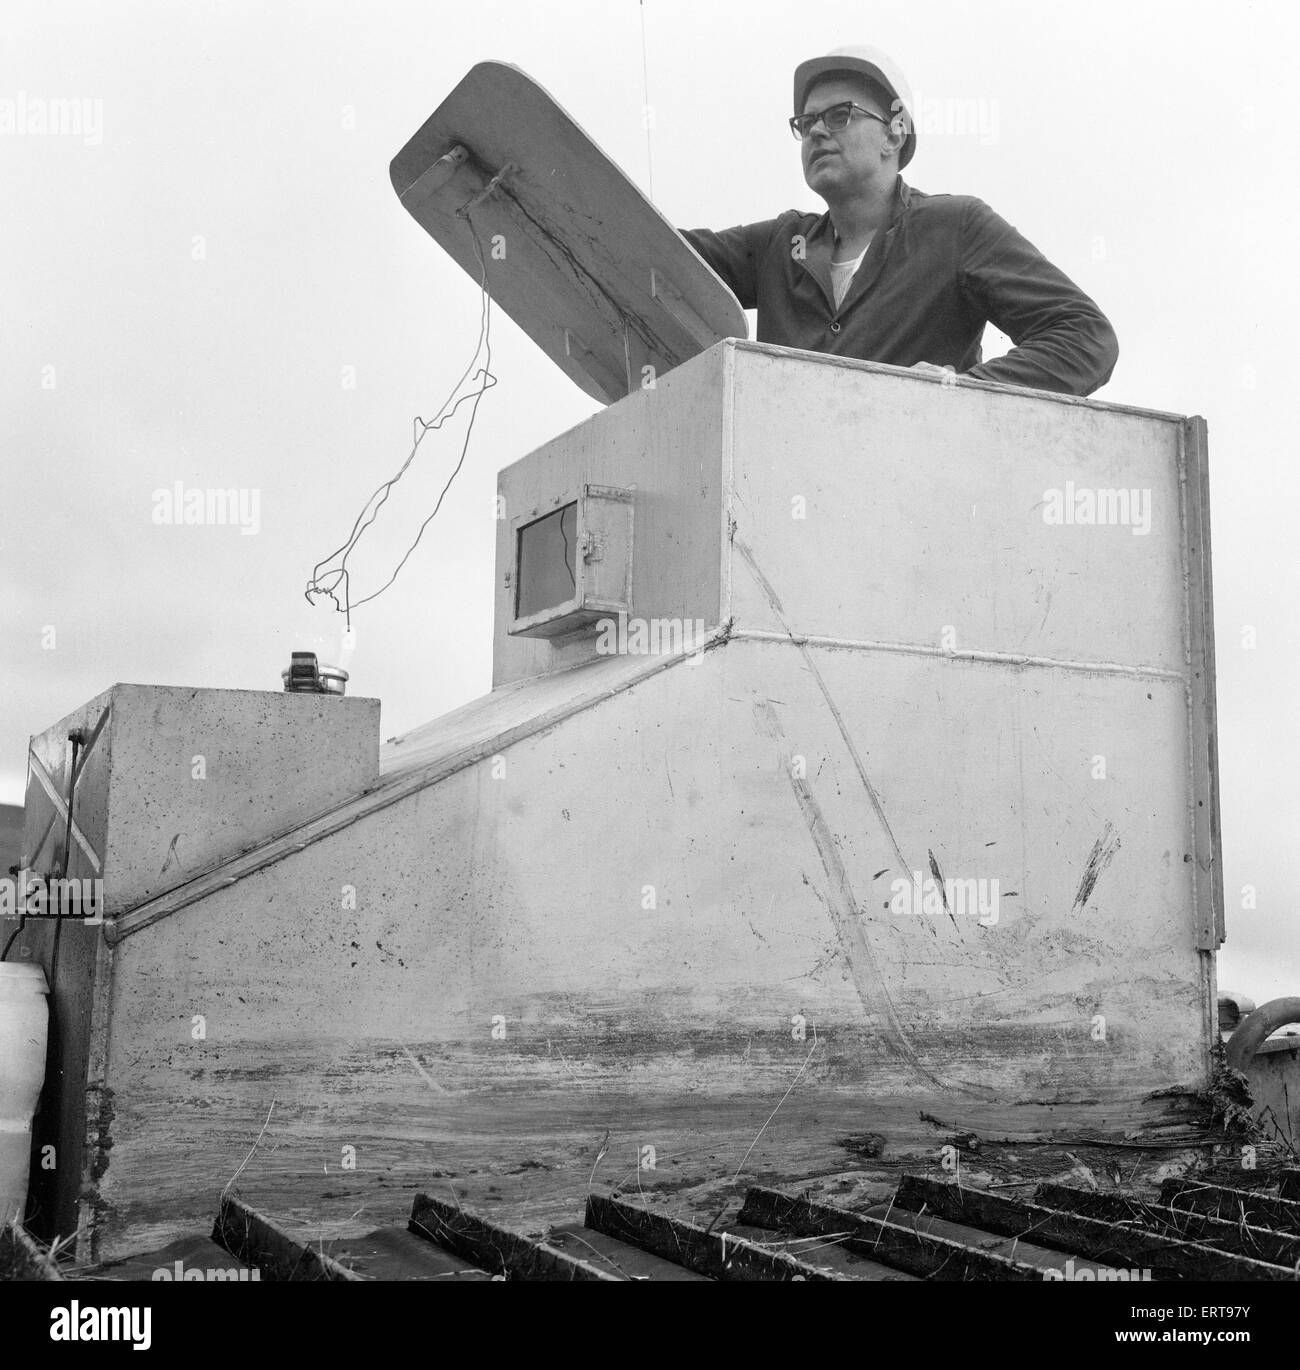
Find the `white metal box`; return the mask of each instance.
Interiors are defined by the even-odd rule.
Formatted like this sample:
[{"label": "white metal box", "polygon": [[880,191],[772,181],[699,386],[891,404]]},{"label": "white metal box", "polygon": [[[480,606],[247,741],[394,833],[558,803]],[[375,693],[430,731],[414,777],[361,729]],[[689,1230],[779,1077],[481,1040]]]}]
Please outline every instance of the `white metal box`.
[{"label": "white metal box", "polygon": [[42,875],[62,873],[73,732],[80,730],[68,875],[104,881],[101,914],[110,918],[204,871],[217,863],[356,794],[377,779],[380,701],[307,694],[117,684],[30,741],[22,865]]}]

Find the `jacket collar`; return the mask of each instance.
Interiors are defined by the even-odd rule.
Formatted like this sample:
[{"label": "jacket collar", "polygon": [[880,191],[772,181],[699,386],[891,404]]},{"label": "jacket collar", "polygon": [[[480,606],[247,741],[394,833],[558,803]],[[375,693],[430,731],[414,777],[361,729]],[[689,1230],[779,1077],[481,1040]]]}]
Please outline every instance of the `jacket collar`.
[{"label": "jacket collar", "polygon": [[[892,227],[906,210],[910,207],[912,191],[899,175],[895,182],[886,233]],[[833,250],[835,239],[828,209],[818,217],[809,235],[809,243],[825,239]],[[882,235],[878,232],[873,238],[873,242]]]},{"label": "jacket collar", "polygon": [[808,235],[807,254],[802,264],[818,284],[835,317],[839,317],[864,293],[873,285],[884,265],[900,218],[910,208],[911,190],[900,175],[895,182],[888,224],[873,235],[867,253],[838,310],[834,306],[834,295],[830,277],[830,263],[834,254],[835,242],[829,211],[824,212],[816,221]]}]

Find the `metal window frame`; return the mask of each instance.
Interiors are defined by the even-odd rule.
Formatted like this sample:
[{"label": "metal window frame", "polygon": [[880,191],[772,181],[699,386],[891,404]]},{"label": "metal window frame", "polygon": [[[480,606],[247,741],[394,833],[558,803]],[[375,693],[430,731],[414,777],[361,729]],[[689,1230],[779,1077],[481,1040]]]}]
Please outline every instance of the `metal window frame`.
[{"label": "metal window frame", "polygon": [[[516,610],[522,586],[520,576],[520,532],[532,525],[576,503],[574,593],[567,599],[527,616],[513,616],[508,635],[554,639],[594,628],[600,620],[631,612],[632,567],[634,539],[634,491],[628,488],[583,483],[572,498],[558,495],[548,510],[536,507],[510,521],[512,557],[510,584]],[[611,545],[621,541],[625,550],[615,565],[605,558]]]}]

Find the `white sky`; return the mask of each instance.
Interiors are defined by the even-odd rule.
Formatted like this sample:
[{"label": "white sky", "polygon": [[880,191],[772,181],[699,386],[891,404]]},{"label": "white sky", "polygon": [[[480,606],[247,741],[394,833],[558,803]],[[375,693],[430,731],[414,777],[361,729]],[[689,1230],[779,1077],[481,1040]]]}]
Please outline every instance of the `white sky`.
[{"label": "white sky", "polygon": [[[102,100],[102,139],[0,135],[4,327],[0,335],[4,519],[0,540],[0,802],[22,803],[26,740],[116,681],[274,689],[294,646],[337,658],[339,621],[300,595],[311,566],[343,541],[364,499],[408,454],[412,415],[436,409],[467,362],[477,333],[478,291],[401,209],[387,179],[390,159],[476,60],[513,60],[540,81],[644,188],[641,12],[634,0],[587,3],[75,3],[5,0],[0,96]],[[1261,999],[1300,992],[1299,731],[1291,720],[1297,673],[1296,455],[1292,431],[1299,145],[1293,95],[1300,8],[1286,3],[873,3],[645,0],[655,200],[674,223],[718,228],[820,203],[804,186],[786,120],[793,62],[849,41],[884,46],[905,69],[921,105],[919,150],[906,179],[923,190],[974,193],[989,202],[1100,301],[1121,337],[1120,367],[1100,398],[1207,416],[1210,430],[1228,942],[1219,981]],[[431,719],[489,689],[495,473],[597,408],[498,313],[493,368],[501,383],[484,398],[466,468],[395,586],[357,615],[351,692],[382,698],[384,737]],[[459,453],[460,431],[431,438],[354,561],[359,594],[387,579]],[[152,492],[176,483],[260,490],[261,531],[153,525]],[[926,131],[945,101],[982,101],[983,128]],[[1257,887],[1257,910],[1240,910],[1245,884]]]}]

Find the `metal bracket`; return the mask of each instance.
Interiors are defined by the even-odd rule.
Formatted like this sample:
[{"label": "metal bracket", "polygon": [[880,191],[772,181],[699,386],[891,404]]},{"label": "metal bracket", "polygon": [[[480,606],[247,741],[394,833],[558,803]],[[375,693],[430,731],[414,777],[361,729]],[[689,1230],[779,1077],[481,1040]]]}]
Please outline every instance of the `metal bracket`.
[{"label": "metal bracket", "polygon": [[517,165],[511,162],[506,162],[488,182],[484,188],[456,211],[457,217],[468,219],[470,211],[491,195],[501,184],[508,175],[520,169]]},{"label": "metal bracket", "polygon": [[716,331],[707,324],[682,295],[657,269],[652,268],[650,274],[650,294],[687,333],[692,339],[703,347],[712,346],[718,339]]},{"label": "metal bracket", "polygon": [[623,397],[625,393],[622,382],[611,370],[607,368],[578,335],[568,328],[564,328],[564,356],[570,364],[584,372],[605,394],[607,401],[611,403]]}]

